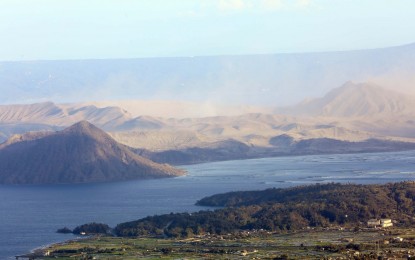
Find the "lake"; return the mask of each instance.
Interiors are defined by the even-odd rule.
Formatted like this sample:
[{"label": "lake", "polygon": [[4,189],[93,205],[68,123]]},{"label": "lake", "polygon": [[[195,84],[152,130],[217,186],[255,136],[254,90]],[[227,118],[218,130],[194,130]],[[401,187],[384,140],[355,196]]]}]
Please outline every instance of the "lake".
[{"label": "lake", "polygon": [[372,183],[383,183],[408,180],[415,180],[415,150],[406,152],[363,154],[325,155],[285,157],[219,162],[185,166],[180,167],[189,171],[187,176],[168,179],[106,183],[66,185],[0,185],[0,259],[14,259],[15,255],[26,253],[34,248],[56,242],[74,238],[74,235],[56,234],[56,230],[65,226],[72,228],[78,225],[91,222],[102,222],[113,226],[118,223],[138,219],[150,215],[174,212],[189,212],[207,209],[193,205],[197,200],[205,196],[236,190],[256,190],[274,187],[285,187],[308,184],[333,182]]}]

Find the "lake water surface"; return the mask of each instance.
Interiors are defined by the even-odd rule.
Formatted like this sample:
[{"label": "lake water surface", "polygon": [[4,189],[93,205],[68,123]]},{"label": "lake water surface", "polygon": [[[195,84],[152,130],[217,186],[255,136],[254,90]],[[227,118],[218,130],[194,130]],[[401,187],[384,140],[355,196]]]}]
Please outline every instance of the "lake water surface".
[{"label": "lake water surface", "polygon": [[179,178],[111,183],[65,185],[0,185],[0,259],[13,259],[15,255],[26,253],[34,248],[56,242],[74,238],[74,236],[54,233],[57,229],[65,226],[72,228],[78,225],[91,222],[102,222],[114,226],[118,223],[138,219],[150,215],[174,212],[189,212],[201,210],[206,208],[194,206],[195,201],[205,196],[236,190],[257,190],[275,187],[286,187],[306,184],[331,182],[374,183],[383,183],[407,180],[415,180],[415,151],[404,152],[368,154],[322,155],[257,159],[209,163],[180,167],[188,170],[188,175]]}]

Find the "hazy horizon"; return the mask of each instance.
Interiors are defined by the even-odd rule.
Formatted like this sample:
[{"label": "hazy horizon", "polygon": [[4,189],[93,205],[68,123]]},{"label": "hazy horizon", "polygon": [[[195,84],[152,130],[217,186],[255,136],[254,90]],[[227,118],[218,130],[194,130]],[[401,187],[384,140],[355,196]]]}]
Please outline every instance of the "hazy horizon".
[{"label": "hazy horizon", "polygon": [[[394,257],[412,255],[415,235],[408,231],[414,221],[415,189],[413,185],[415,149],[415,36],[415,0],[405,0],[59,0],[0,0],[0,193],[0,210],[5,229],[0,234],[0,258],[77,257],[138,257],[267,258],[302,257]],[[380,218],[381,229],[375,234],[364,227],[367,220]],[[232,191],[239,192],[210,199],[221,204],[203,204],[207,196]],[[66,232],[88,236],[80,241],[50,245],[74,237]],[[224,208],[218,211],[198,211],[197,205]],[[361,186],[370,183],[389,183],[384,186]],[[276,188],[299,186],[287,192]],[[395,226],[386,237],[383,228]],[[240,192],[264,188],[266,192]],[[99,232],[98,242],[91,235]]]},{"label": "hazy horizon", "polygon": [[415,38],[407,32],[415,31],[415,5],[413,1],[403,0],[391,4],[388,0],[372,1],[282,0],[221,0],[203,1],[181,0],[164,1],[160,0],[126,1],[121,2],[111,0],[101,1],[63,0],[58,2],[50,0],[24,0],[24,4],[9,0],[0,2],[0,33],[4,40],[0,49],[0,91],[7,94],[0,97],[0,104],[31,103],[50,101],[58,103],[96,102],[124,100],[162,100],[208,104],[240,105],[273,107],[293,105],[307,98],[317,98],[349,81],[374,83],[384,87],[407,93],[415,94]]},{"label": "hazy horizon", "polygon": [[162,101],[203,104],[207,109],[215,105],[230,106],[276,107],[295,105],[306,99],[322,97],[330,91],[341,86],[348,81],[369,83],[411,95],[415,95],[415,43],[396,47],[354,51],[287,54],[252,55],[161,58],[81,60],[15,62],[0,62],[0,90],[9,95],[0,97],[0,104],[25,104],[51,101],[55,103],[112,102],[120,101],[129,102],[136,100],[143,102]]}]

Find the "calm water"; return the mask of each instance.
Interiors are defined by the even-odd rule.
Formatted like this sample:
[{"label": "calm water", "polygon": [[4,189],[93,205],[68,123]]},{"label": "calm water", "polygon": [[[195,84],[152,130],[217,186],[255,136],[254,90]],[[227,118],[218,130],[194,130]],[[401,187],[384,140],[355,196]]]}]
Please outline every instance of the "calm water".
[{"label": "calm water", "polygon": [[210,163],[181,167],[189,171],[187,176],[169,179],[96,184],[54,185],[0,186],[0,260],[27,252],[34,248],[55,242],[75,238],[71,235],[55,234],[56,229],[66,226],[72,228],[78,225],[90,222],[102,222],[113,226],[118,223],[144,217],[150,215],[174,212],[197,211],[205,208],[193,206],[196,200],[208,195],[237,190],[255,190],[273,187],[285,187],[320,182],[382,183],[406,180],[415,180],[415,151],[408,152],[365,154],[308,156],[273,158]]}]

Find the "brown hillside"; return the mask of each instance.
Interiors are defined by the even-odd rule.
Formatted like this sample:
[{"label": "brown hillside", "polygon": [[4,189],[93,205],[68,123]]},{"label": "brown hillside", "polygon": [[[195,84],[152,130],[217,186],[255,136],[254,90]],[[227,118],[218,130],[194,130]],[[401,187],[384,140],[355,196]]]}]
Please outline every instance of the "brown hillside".
[{"label": "brown hillside", "polygon": [[64,130],[39,139],[19,142],[10,145],[0,150],[0,183],[13,184],[67,183],[75,183],[98,182],[170,177],[182,175],[184,172],[171,166],[158,164],[135,154],[126,147],[118,143],[103,131],[86,121],[82,121]]}]

